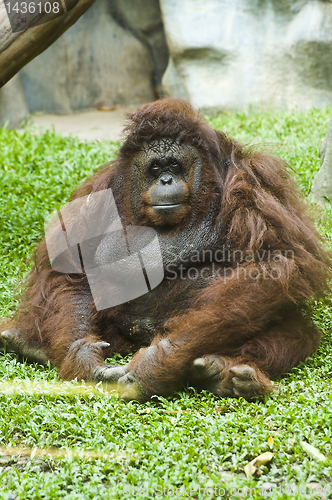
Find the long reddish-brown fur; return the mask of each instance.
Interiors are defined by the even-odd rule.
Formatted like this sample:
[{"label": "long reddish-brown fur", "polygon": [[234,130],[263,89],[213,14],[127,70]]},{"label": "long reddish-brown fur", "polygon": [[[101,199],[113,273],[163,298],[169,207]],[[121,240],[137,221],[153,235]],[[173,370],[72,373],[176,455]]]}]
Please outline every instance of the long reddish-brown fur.
[{"label": "long reddish-brown fur", "polygon": [[[143,143],[165,137],[177,138],[195,147],[201,155],[204,165],[201,200],[197,218],[203,219],[208,207],[212,191],[222,191],[222,199],[215,221],[215,227],[220,227],[228,248],[244,252],[280,251],[280,258],[275,261],[265,257],[255,262],[243,261],[225,263],[225,268],[230,268],[226,279],[214,279],[204,290],[196,291],[189,310],[179,307],[172,310],[162,331],[156,331],[152,342],[153,350],[145,349],[137,353],[127,368],[149,393],[167,395],[190,379],[192,361],[210,353],[222,356],[225,362],[224,388],[231,387],[234,374],[230,369],[242,365],[253,366],[262,392],[270,388],[270,380],[279,376],[311,354],[319,344],[320,332],[302,312],[311,298],[325,295],[329,287],[331,259],[306,212],[306,207],[283,161],[268,154],[241,145],[224,134],[209,128],[188,103],[178,99],[165,99],[144,106],[131,116],[127,130],[127,138],[116,161],[108,164],[76,190],[72,199],[111,187],[124,224],[136,223],[138,215],[132,213],[129,190],[130,165],[133,157]],[[111,343],[108,353],[117,352],[123,353],[142,346],[122,336],[114,320],[117,308],[97,313],[89,293],[86,276],[59,274],[50,267],[46,246],[43,240],[34,253],[35,265],[28,278],[27,289],[22,298],[21,305],[13,320],[15,325],[21,328],[27,343],[43,347],[64,378],[89,378],[91,372],[88,362],[83,367],[68,350],[73,341],[81,338],[87,344],[103,339]],[[104,358],[102,353],[97,347],[91,355],[91,363]],[[180,232],[189,223],[185,217],[175,230]],[[257,279],[251,279],[251,272],[258,273]],[[160,342],[165,336],[170,343]],[[148,225],[153,221],[146,219],[143,223]]]}]

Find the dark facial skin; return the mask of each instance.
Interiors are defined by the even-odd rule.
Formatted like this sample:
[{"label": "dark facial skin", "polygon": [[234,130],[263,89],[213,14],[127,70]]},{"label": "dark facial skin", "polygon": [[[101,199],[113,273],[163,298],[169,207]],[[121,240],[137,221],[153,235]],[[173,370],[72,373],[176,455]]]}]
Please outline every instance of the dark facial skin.
[{"label": "dark facial skin", "polygon": [[133,212],[140,215],[137,223],[145,220],[152,225],[159,226],[176,226],[183,218],[187,216],[198,192],[200,183],[202,164],[199,154],[192,146],[168,139],[161,139],[144,145],[141,150],[133,159],[131,178],[131,196]]}]

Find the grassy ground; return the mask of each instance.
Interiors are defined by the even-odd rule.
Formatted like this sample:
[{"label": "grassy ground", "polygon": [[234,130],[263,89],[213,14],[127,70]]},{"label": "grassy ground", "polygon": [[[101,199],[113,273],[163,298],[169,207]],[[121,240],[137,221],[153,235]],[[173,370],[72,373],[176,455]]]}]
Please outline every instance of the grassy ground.
[{"label": "grassy ground", "polygon": [[[18,390],[12,394],[0,387],[0,447],[35,448],[32,458],[22,452],[0,450],[0,498],[40,499],[45,498],[87,499],[144,498],[296,498],[331,497],[329,490],[332,473],[331,418],[332,384],[331,304],[315,303],[314,320],[325,333],[325,340],[316,354],[281,380],[278,391],[273,395],[251,403],[242,400],[220,399],[208,393],[196,394],[193,389],[184,390],[168,400],[158,398],[144,405],[136,403],[125,404],[114,394],[92,391],[82,394],[75,394],[76,383],[67,383],[59,388],[59,393],[47,394],[57,379],[55,368],[24,364],[12,354],[1,355],[0,374],[2,382],[17,382],[19,387],[24,388],[23,380],[33,382],[41,394],[22,393]],[[0,316],[9,316],[15,307],[14,287],[27,269],[25,262],[41,235],[44,218],[54,209],[66,201],[74,186],[90,175],[97,166],[115,156],[117,144],[84,144],[73,138],[64,138],[49,132],[41,136],[20,135],[13,131],[0,131]],[[242,142],[269,143],[269,147],[289,161],[299,186],[307,195],[314,175],[319,167],[319,147],[327,127],[331,109],[294,113],[229,113],[209,120],[213,126],[225,130]],[[245,478],[243,467],[257,455],[272,450],[275,458],[263,468],[261,477]],[[332,212],[326,211],[318,223],[320,230],[332,240]],[[325,462],[312,457],[300,444],[305,441],[319,450],[326,458]],[[62,449],[62,455],[50,454],[45,458],[39,457],[40,449]],[[80,450],[93,450],[107,455],[76,456]],[[262,494],[262,486],[269,488],[267,493]],[[67,456],[64,450],[72,450]]]}]

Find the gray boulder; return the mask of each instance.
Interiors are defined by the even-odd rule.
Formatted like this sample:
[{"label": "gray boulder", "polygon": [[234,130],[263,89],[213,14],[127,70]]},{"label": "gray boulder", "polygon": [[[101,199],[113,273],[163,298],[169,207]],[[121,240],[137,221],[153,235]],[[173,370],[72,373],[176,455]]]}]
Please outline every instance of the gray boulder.
[{"label": "gray boulder", "polygon": [[154,79],[157,93],[161,93],[161,80],[167,66],[169,55],[165,37],[159,2],[158,0],[116,0],[112,2],[112,11],[114,18],[133,33],[145,45],[150,48],[153,56],[155,67],[155,72]]},{"label": "gray boulder", "polygon": [[227,108],[245,108],[252,104],[260,104],[290,108],[294,106],[301,108],[326,105],[332,103],[332,10],[330,2],[315,0],[231,0],[160,0],[166,36],[170,54],[169,64],[163,78],[163,84],[166,94],[180,96],[206,111]]},{"label": "gray boulder", "polygon": [[19,74],[17,74],[2,88],[0,90],[0,127],[3,127],[6,123],[8,128],[17,128],[25,118],[30,114],[27,106],[22,88]]},{"label": "gray boulder", "polygon": [[310,194],[312,201],[322,205],[332,201],[332,115],[330,121],[328,128],[327,133],[322,143],[321,153],[321,157],[322,165],[319,171],[316,175],[312,186]]}]

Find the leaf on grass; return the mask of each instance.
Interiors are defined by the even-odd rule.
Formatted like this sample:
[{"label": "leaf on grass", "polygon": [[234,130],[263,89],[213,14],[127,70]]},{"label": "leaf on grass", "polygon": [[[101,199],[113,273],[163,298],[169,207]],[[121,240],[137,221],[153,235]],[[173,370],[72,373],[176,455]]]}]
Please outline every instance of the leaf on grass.
[{"label": "leaf on grass", "polygon": [[122,451],[116,452],[105,452],[96,450],[86,450],[47,448],[40,448],[36,447],[32,448],[14,447],[0,447],[0,455],[5,457],[9,456],[26,456],[31,458],[31,460],[36,457],[44,457],[56,459],[62,459],[64,458],[68,460],[79,459],[86,460],[84,459],[93,460],[125,460],[131,457]]},{"label": "leaf on grass", "polygon": [[270,446],[272,447],[274,443],[274,441],[272,437],[269,437],[267,441]]},{"label": "leaf on grass", "polygon": [[99,111],[112,111],[116,110],[118,106],[116,105],[109,106],[103,105],[98,105],[97,108]]},{"label": "leaf on grass", "polygon": [[305,452],[310,456],[316,460],[323,462],[325,462],[327,459],[318,449],[304,441],[300,441],[300,443]]},{"label": "leaf on grass", "polygon": [[262,473],[261,469],[260,471],[260,466],[265,464],[270,461],[271,461],[274,456],[274,454],[270,452],[265,452],[254,459],[245,466],[244,469],[247,478],[248,478],[255,474],[259,477]]}]

